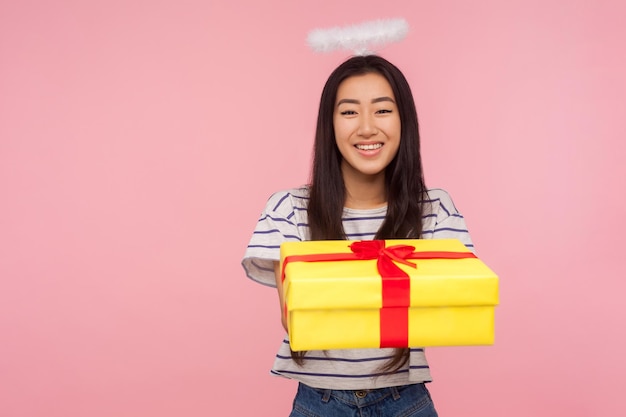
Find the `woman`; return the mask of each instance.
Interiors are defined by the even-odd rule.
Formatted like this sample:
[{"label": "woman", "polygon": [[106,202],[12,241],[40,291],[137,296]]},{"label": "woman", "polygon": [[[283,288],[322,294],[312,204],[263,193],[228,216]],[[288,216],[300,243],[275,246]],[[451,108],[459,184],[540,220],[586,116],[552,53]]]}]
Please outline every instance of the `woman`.
[{"label": "woman", "polygon": [[[402,72],[387,60],[375,55],[351,57],[332,72],[321,95],[314,149],[314,158],[310,185],[275,193],[269,199],[253,234],[242,263],[249,277],[264,284],[278,287],[282,318],[283,304],[278,266],[280,243],[289,241],[344,239],[355,240],[403,238],[456,238],[473,248],[464,220],[445,191],[438,189],[426,190],[423,177],[417,116],[411,90]],[[277,355],[271,373],[300,381],[291,416],[329,416],[358,415],[357,410],[380,416],[437,416],[425,383],[432,381],[423,348],[397,349],[354,349],[323,351],[291,352],[286,338]]]}]

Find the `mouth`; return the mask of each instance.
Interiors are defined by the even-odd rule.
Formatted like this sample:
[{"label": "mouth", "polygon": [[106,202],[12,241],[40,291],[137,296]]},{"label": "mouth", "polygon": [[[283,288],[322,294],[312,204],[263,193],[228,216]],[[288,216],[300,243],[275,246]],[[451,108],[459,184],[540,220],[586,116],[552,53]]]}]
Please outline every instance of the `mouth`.
[{"label": "mouth", "polygon": [[358,144],[354,145],[357,149],[367,151],[380,149],[383,145],[382,143],[375,143],[371,144]]}]

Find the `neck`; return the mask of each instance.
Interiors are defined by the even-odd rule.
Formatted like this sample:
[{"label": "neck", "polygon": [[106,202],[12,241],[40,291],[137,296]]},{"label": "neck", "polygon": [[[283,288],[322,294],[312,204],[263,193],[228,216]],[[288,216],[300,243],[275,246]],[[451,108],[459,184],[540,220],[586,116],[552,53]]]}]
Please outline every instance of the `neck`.
[{"label": "neck", "polygon": [[353,178],[349,180],[344,178],[346,190],[346,196],[345,207],[356,209],[370,209],[382,207],[387,204],[385,184],[384,175],[378,175],[376,176],[365,176],[357,179]]}]

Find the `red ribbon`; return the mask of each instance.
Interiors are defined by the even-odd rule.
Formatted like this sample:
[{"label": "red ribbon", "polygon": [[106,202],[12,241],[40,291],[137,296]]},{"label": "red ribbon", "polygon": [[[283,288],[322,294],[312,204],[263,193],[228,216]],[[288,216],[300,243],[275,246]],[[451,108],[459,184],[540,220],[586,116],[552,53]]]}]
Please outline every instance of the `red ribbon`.
[{"label": "red ribbon", "polygon": [[349,245],[353,253],[342,253],[291,255],[284,258],[281,273],[281,278],[284,282],[286,265],[291,262],[343,261],[350,260],[377,260],[377,269],[382,279],[382,307],[380,311],[380,347],[408,347],[408,310],[410,306],[410,276],[397,266],[396,262],[415,268],[418,266],[406,259],[452,259],[475,258],[474,254],[470,252],[431,251],[425,252],[416,252],[414,246],[404,245],[397,245],[386,247],[385,240],[369,240],[367,241],[356,241]]}]

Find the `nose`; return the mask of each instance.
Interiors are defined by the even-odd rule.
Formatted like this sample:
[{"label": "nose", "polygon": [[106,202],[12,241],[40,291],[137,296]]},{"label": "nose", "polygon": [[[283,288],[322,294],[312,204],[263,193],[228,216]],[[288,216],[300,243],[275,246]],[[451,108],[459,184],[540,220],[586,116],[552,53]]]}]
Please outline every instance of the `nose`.
[{"label": "nose", "polygon": [[375,122],[371,116],[364,116],[360,118],[359,124],[358,135],[367,138],[377,134],[378,132]]}]

